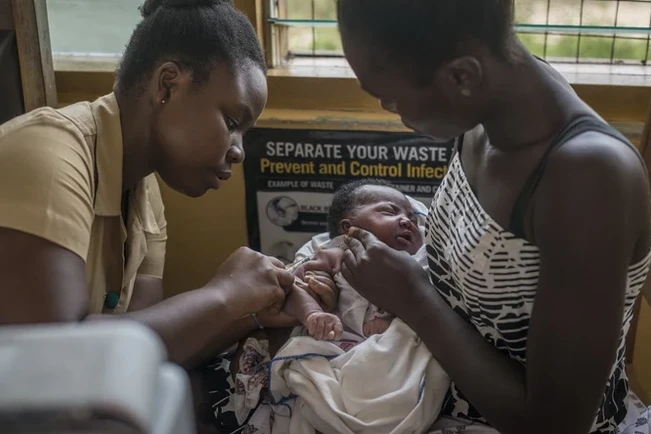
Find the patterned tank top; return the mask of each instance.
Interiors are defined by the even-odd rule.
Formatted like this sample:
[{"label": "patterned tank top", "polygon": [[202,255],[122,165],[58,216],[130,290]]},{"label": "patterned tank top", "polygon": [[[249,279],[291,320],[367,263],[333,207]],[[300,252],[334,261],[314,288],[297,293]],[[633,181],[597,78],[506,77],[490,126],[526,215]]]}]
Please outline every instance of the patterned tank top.
[{"label": "patterned tank top", "polygon": [[[451,307],[489,342],[512,359],[525,365],[528,330],[538,283],[540,261],[538,248],[513,232],[501,227],[482,208],[467,180],[457,153],[451,161],[448,173],[434,196],[426,227],[427,252],[432,281],[441,295]],[[645,281],[651,260],[651,251],[643,260],[629,267],[625,300],[625,309],[616,360],[600,407],[590,433],[613,433],[626,414],[625,399],[628,393],[628,380],[625,368],[625,338],[630,326],[634,303]],[[596,131],[612,136],[632,146],[626,139],[608,125],[594,117],[571,124],[550,147],[550,151],[584,131]],[[441,414],[487,423],[452,383]],[[523,191],[530,190],[527,194],[531,195],[543,172],[548,151],[541,165],[532,176]]]}]

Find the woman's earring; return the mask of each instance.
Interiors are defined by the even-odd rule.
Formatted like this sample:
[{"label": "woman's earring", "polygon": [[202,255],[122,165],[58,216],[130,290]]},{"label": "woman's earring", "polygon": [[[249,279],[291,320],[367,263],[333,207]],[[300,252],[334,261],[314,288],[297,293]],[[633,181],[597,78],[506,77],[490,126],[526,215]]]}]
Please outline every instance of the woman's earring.
[{"label": "woman's earring", "polygon": [[469,97],[471,95],[471,91],[468,89],[462,89],[461,92],[462,95],[466,97]]},{"label": "woman's earring", "polygon": [[165,104],[166,102],[166,101],[164,98],[161,102],[161,104]]}]

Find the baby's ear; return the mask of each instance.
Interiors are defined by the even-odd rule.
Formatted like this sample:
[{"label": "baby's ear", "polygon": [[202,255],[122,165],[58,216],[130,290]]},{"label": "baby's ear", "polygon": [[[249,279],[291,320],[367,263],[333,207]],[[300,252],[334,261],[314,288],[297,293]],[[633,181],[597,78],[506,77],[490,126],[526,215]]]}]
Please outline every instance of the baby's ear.
[{"label": "baby's ear", "polygon": [[342,219],[341,224],[340,222],[341,231],[343,234],[347,234],[349,230],[352,225],[351,221],[348,219]]}]

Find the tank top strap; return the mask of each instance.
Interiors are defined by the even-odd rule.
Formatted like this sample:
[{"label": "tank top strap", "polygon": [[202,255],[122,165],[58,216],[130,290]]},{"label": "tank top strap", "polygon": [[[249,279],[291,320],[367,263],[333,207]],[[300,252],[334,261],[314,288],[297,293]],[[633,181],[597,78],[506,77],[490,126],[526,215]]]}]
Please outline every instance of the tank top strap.
[{"label": "tank top strap", "polygon": [[515,202],[512,210],[509,229],[513,234],[520,238],[525,239],[525,225],[526,215],[533,197],[547,167],[548,162],[552,152],[579,135],[588,132],[598,132],[616,139],[635,149],[635,148],[624,135],[603,121],[593,115],[583,115],[572,121],[552,142],[544,154],[540,163],[530,175],[526,181]]},{"label": "tank top strap", "polygon": [[459,157],[462,150],[463,145],[465,136],[465,132],[459,136],[455,138],[453,142],[452,151],[450,156],[448,159],[448,164],[451,164],[452,161],[457,154],[459,154]]}]

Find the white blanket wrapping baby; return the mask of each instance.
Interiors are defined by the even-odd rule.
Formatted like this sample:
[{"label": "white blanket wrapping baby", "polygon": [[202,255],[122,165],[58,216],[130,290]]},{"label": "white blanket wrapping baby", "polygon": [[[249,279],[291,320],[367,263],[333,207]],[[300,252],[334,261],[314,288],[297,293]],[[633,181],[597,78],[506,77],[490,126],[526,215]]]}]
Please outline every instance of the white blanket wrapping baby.
[{"label": "white blanket wrapping baby", "polygon": [[324,434],[389,434],[426,432],[436,419],[449,386],[449,379],[426,347],[409,327],[399,319],[394,319],[386,332],[372,336],[345,352],[335,343],[315,340],[306,336],[294,337],[280,350],[270,365],[269,389],[275,415],[271,433],[308,434],[318,431]]}]

